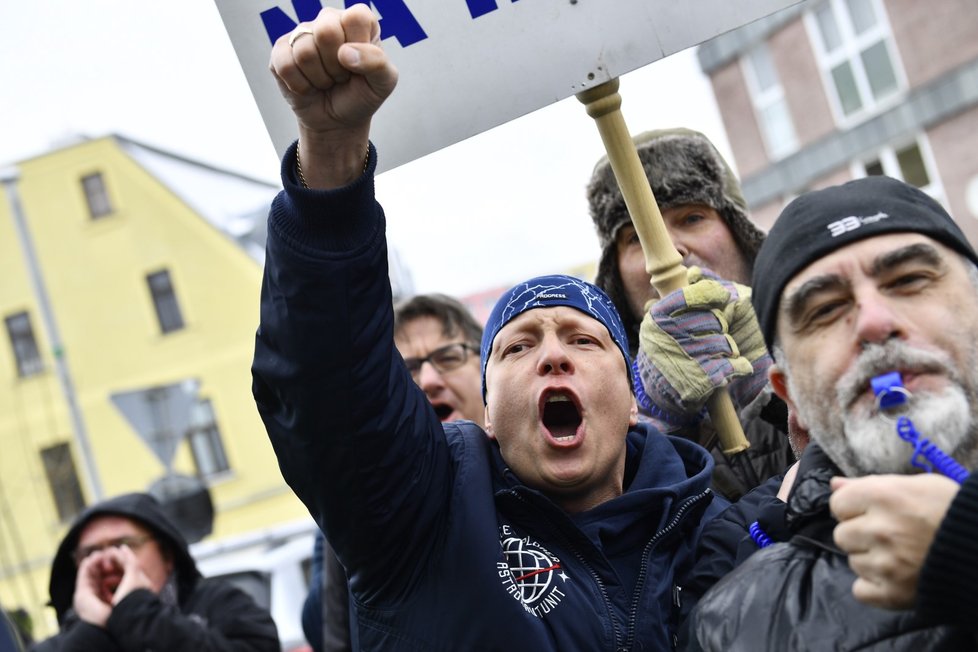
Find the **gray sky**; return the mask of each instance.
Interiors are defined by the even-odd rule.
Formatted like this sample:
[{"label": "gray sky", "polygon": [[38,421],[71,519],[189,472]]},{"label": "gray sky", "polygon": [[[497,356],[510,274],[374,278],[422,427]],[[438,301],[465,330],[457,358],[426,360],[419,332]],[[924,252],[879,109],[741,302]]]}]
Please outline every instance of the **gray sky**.
[{"label": "gray sky", "polygon": [[[279,164],[216,8],[211,0],[169,0],[162,2],[123,0],[25,0],[4,3],[0,26],[0,165],[41,153],[74,133],[90,136],[118,133],[186,156],[277,183]],[[578,102],[571,98],[379,176],[377,194],[387,213],[389,238],[411,270],[417,290],[466,294],[595,260],[598,252],[583,189],[603,149],[596,127]],[[623,114],[631,131],[687,125],[707,134],[729,160],[729,149],[708,82],[699,71],[693,50],[687,50],[622,77]]]}]

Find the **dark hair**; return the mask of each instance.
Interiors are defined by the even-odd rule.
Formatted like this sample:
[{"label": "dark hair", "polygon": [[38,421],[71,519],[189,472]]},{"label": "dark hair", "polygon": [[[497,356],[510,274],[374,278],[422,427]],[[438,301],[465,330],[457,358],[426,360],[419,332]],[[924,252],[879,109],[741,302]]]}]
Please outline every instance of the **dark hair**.
[{"label": "dark hair", "polygon": [[395,336],[410,322],[423,317],[432,317],[442,325],[442,332],[445,337],[453,337],[461,333],[466,342],[478,345],[482,338],[483,328],[475,319],[466,306],[457,300],[444,294],[433,293],[413,296],[394,305],[394,330]]}]

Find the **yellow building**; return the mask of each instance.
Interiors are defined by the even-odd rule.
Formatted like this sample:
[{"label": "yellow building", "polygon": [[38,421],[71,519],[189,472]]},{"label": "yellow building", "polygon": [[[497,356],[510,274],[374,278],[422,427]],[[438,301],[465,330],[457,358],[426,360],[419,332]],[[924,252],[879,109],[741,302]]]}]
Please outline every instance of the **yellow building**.
[{"label": "yellow building", "polygon": [[[251,396],[250,364],[257,322],[265,216],[276,186],[189,160],[121,137],[112,136],[80,142],[22,162],[5,171],[0,193],[0,411],[0,606],[28,608],[34,618],[36,635],[44,636],[56,630],[52,611],[45,609],[49,564],[68,521],[96,497],[143,490],[169,470],[201,479],[209,486],[215,512],[212,539],[309,517],[283,481]],[[170,466],[167,442],[175,449]]]}]

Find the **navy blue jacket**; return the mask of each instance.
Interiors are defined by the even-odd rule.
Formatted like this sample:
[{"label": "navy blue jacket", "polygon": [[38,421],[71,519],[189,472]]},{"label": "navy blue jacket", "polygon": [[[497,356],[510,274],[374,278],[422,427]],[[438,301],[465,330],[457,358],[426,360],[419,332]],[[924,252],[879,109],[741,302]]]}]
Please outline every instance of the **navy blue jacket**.
[{"label": "navy blue jacket", "polygon": [[442,425],[394,349],[383,209],[373,199],[374,150],[364,177],[336,191],[306,191],[294,183],[294,145],[283,160],[284,191],[274,201],[269,219],[267,253],[254,365],[254,395],[286,480],[317,520],[347,571],[356,608],[360,646],[368,650],[670,650],[683,610],[673,599],[689,571],[702,526],[726,505],[708,489],[713,463],[709,454],[695,443],[665,436],[644,423],[628,433],[625,493],[584,513],[570,515],[514,476],[485,432],[469,421]]}]

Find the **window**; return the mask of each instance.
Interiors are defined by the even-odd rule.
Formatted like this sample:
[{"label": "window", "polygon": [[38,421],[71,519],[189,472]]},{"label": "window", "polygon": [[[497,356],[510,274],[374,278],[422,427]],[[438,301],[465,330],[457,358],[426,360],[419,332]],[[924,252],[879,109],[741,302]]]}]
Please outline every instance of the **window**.
[{"label": "window", "polygon": [[920,138],[907,144],[885,147],[878,151],[875,156],[856,164],[854,168],[854,176],[862,176],[885,175],[902,180],[921,189],[939,201],[943,201],[943,190],[934,173],[935,168],[924,138]]},{"label": "window", "polygon": [[100,173],[95,173],[84,176],[81,180],[91,218],[96,219],[111,214],[112,208],[102,174]]},{"label": "window", "polygon": [[830,94],[843,122],[875,109],[886,100],[894,97],[901,90],[890,32],[880,0],[827,0],[815,10],[809,19],[810,30],[818,36],[812,39],[815,43],[820,65],[832,90]]},{"label": "window", "polygon": [[191,416],[190,426],[187,435],[191,450],[199,475],[206,478],[229,471],[229,466],[210,400],[202,399],[194,406]]},{"label": "window", "polygon": [[162,333],[166,334],[184,328],[184,322],[168,269],[147,275],[147,281]]},{"label": "window", "polygon": [[762,43],[747,54],[743,59],[745,73],[754,108],[769,156],[773,159],[779,159],[795,150],[798,144],[793,124],[780,80],[766,45]]},{"label": "window", "polygon": [[61,443],[40,451],[46,475],[58,513],[60,521],[65,522],[74,518],[85,506],[69,444]]},{"label": "window", "polygon": [[22,312],[6,317],[5,322],[7,331],[12,347],[20,377],[28,377],[42,372],[44,368],[32,327],[29,316],[27,312]]}]

